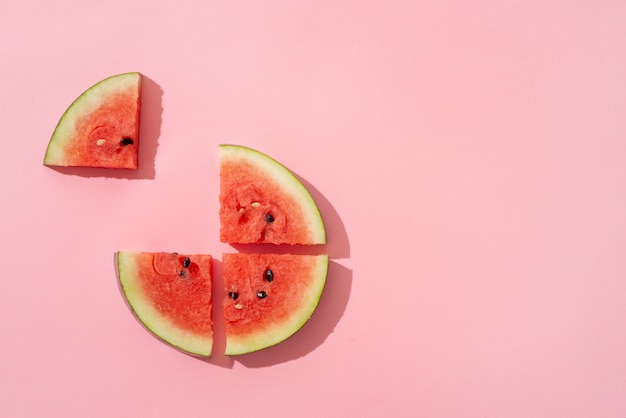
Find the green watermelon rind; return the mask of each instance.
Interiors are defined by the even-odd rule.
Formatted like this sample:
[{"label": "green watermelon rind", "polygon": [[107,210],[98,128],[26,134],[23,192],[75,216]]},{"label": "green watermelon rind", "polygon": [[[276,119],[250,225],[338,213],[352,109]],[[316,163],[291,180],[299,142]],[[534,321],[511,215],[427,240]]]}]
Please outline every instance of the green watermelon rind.
[{"label": "green watermelon rind", "polygon": [[128,72],[108,77],[95,84],[86,90],[73,101],[61,117],[56,127],[48,144],[44,158],[44,165],[49,166],[68,166],[66,155],[66,151],[71,144],[75,129],[76,123],[81,117],[94,111],[103,104],[105,99],[112,93],[136,86],[141,87],[143,75],[138,72]]},{"label": "green watermelon rind", "polygon": [[282,164],[273,158],[259,151],[245,146],[230,144],[221,144],[219,147],[221,161],[234,160],[241,159],[249,162],[266,173],[282,186],[284,190],[297,199],[301,204],[301,208],[308,225],[312,240],[311,244],[326,244],[326,233],[324,223],[318,205],[308,190],[300,180],[287,168]]},{"label": "green watermelon rind", "polygon": [[160,314],[143,292],[141,284],[138,279],[136,257],[141,253],[132,251],[117,251],[118,276],[124,296],[135,316],[152,334],[171,346],[189,354],[201,357],[210,357],[212,352],[213,338],[202,337],[184,330],[172,323],[170,319]]},{"label": "green watermelon rind", "polygon": [[316,261],[315,268],[311,274],[313,278],[311,285],[306,293],[302,295],[303,300],[307,302],[302,305],[298,311],[293,313],[291,317],[286,321],[279,323],[268,329],[264,329],[255,333],[251,333],[243,337],[239,338],[231,336],[227,336],[226,345],[224,354],[228,356],[235,356],[247,354],[265,349],[276,345],[283,342],[298,332],[309,320],[316,310],[323,293],[326,283],[329,265],[329,258],[327,254],[321,255],[308,255],[302,257],[309,257]]}]

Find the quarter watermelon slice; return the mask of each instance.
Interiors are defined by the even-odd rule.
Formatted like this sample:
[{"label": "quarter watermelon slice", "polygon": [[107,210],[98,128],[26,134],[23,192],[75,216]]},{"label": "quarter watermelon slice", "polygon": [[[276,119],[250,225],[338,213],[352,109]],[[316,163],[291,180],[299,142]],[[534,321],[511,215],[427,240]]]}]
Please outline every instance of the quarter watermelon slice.
[{"label": "quarter watermelon slice", "polygon": [[305,186],[288,169],[272,158],[260,152],[244,146],[220,144],[220,238],[222,242],[238,244],[264,243],[279,244],[300,244],[309,245],[326,243],[325,227],[317,205]]},{"label": "quarter watermelon slice", "polygon": [[172,253],[133,252],[121,251],[117,253],[119,279],[126,300],[137,317],[153,334],[174,347],[191,354],[207,357],[211,355],[213,345],[211,287],[211,278],[212,258],[208,255],[184,255]]},{"label": "quarter watermelon slice", "polygon": [[237,253],[223,255],[223,271],[225,287],[224,306],[226,340],[225,355],[238,355],[257,351],[278,344],[291,336],[301,328],[310,318],[317,306],[325,285],[328,267],[328,255],[252,254]]},{"label": "quarter watermelon slice", "polygon": [[138,169],[139,128],[142,74],[135,72],[117,75],[107,78],[92,86],[77,98],[69,107],[59,121],[48,145],[43,164],[49,166],[114,168],[127,169]]}]

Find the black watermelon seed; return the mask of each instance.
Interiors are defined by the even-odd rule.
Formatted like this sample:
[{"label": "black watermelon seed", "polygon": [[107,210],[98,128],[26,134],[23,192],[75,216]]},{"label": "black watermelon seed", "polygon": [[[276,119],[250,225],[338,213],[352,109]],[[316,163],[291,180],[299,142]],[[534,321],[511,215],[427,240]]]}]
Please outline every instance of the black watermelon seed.
[{"label": "black watermelon seed", "polygon": [[179,276],[182,277],[186,274],[185,273],[182,269],[180,272],[179,270]]},{"label": "black watermelon seed", "polygon": [[190,264],[190,260],[189,257],[185,257],[183,261],[183,267],[188,268]]},{"label": "black watermelon seed", "polygon": [[237,292],[229,292],[229,297],[234,300],[238,299],[238,295],[239,296]]},{"label": "black watermelon seed", "polygon": [[264,291],[261,291],[257,292],[257,297],[261,299],[265,298],[267,295],[268,294]]},{"label": "black watermelon seed", "polygon": [[272,214],[268,213],[266,214],[265,215],[265,221],[268,223],[273,223],[275,219],[274,218]]},{"label": "black watermelon seed", "polygon": [[131,138],[125,137],[120,141],[121,145],[125,146],[129,145],[134,144],[134,142]]},{"label": "black watermelon seed", "polygon": [[268,269],[265,270],[264,275],[265,280],[269,281],[267,282],[272,282],[274,277],[273,274],[272,270],[268,268]]}]

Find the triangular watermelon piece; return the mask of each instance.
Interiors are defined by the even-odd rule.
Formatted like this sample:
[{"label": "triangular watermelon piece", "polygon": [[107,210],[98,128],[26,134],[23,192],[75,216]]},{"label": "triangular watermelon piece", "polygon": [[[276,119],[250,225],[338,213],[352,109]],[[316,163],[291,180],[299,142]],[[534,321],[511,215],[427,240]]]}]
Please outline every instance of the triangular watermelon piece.
[{"label": "triangular watermelon piece", "polygon": [[43,164],[49,166],[117,168],[122,169],[138,169],[139,128],[142,75],[136,71],[117,75],[107,78],[89,88],[72,103],[60,119],[48,145]]},{"label": "triangular watermelon piece", "polygon": [[278,344],[293,335],[307,322],[315,310],[322,294],[326,281],[328,266],[328,255],[252,254],[237,253],[223,255],[223,271],[225,287],[224,308],[226,340],[225,355],[238,355],[253,352]]},{"label": "triangular watermelon piece", "polygon": [[138,252],[120,251],[117,255],[119,280],[126,300],[137,317],[152,333],[167,343],[185,352],[199,356],[210,356],[213,346],[211,284],[212,257],[208,255],[185,255],[174,253],[152,252]]},{"label": "triangular watermelon piece", "polygon": [[263,243],[301,245],[326,244],[325,228],[318,206],[305,186],[284,166],[272,158],[260,152],[244,146],[222,144],[220,148],[220,238],[222,242],[240,244]]}]

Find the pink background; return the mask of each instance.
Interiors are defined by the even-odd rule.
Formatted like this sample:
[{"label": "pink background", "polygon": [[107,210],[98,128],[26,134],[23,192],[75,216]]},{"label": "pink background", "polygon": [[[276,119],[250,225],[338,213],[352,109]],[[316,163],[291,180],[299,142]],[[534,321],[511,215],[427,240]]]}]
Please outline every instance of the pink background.
[{"label": "pink background", "polygon": [[[0,158],[2,279],[0,283],[0,415],[8,417],[265,417],[626,417],[626,1],[179,1],[113,0],[108,2],[3,0],[0,4]],[[297,173],[311,188],[327,223],[331,263],[327,289],[314,317],[297,336],[273,349],[234,359],[219,355],[204,362],[173,350],[144,331],[127,309],[116,283],[113,254],[120,249],[220,254],[236,249],[218,242],[217,196],[218,190],[217,144],[237,142],[269,153]],[[135,174],[85,170],[57,171],[41,165],[47,143],[61,113],[82,90],[104,77],[129,70],[145,74],[141,169]]]}]

